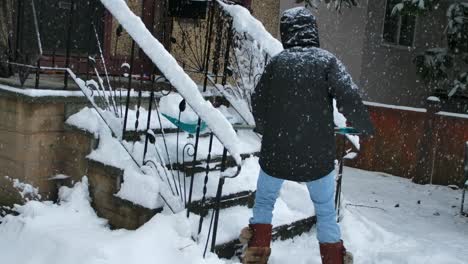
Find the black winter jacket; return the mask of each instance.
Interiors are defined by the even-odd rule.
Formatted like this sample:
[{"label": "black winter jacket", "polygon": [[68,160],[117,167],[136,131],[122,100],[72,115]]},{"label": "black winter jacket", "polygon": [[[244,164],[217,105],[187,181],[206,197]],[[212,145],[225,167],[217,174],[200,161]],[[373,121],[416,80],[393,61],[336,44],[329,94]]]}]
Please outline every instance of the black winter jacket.
[{"label": "black winter jacket", "polygon": [[356,86],[342,64],[335,56],[319,47],[319,40],[315,18],[307,9],[297,8],[285,12],[281,19],[281,35],[285,50],[273,58],[266,68],[260,80],[252,97],[252,105],[258,131],[263,135],[260,159],[260,166],[268,174],[274,177],[289,180],[303,182],[316,180],[327,175],[333,170],[336,150],[334,132],[333,97],[337,102],[338,109],[357,130],[363,134],[371,134],[373,129],[368,112],[360,97]]}]

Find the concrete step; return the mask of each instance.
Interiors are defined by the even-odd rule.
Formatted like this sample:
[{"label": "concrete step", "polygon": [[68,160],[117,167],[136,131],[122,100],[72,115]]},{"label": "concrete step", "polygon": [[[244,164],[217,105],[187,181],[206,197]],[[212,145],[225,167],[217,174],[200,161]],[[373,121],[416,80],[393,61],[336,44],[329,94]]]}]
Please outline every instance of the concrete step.
[{"label": "concrete step", "polygon": [[162,208],[150,209],[120,198],[114,195],[119,191],[121,181],[123,178],[123,170],[97,162],[98,161],[88,160],[88,170],[87,175],[89,179],[89,189],[93,207],[99,216],[108,220],[111,227],[117,229],[122,228],[132,230],[136,229],[151,219],[156,214],[162,211]]},{"label": "concrete step", "polygon": [[[273,214],[273,219],[272,223],[274,227],[273,239],[287,239],[301,234],[310,230],[316,221],[314,208],[313,204],[310,200],[307,188],[304,184],[286,181],[282,185],[282,190],[276,202]],[[247,226],[252,215],[251,207],[254,201],[253,194],[249,205],[233,206],[220,210],[218,233],[216,243],[216,252],[221,257],[226,258],[230,258],[240,253],[239,249],[243,246],[239,244],[238,237],[241,229]],[[211,220],[213,209],[204,218],[202,231],[198,237],[199,245],[204,246],[207,240],[207,233]],[[240,178],[238,183],[250,182],[254,182],[252,186],[246,188],[255,190],[256,186],[254,178]],[[199,217],[191,220],[193,225],[198,227]],[[232,189],[233,182],[231,187],[227,187],[225,191],[228,194]],[[208,244],[211,245],[211,240]]]},{"label": "concrete step", "polygon": [[[247,226],[252,213],[250,206],[233,206],[231,207],[222,209],[220,212],[218,230],[215,251],[220,257],[229,259],[235,256],[239,256],[242,252],[243,245],[241,245],[238,239],[241,229]],[[310,231],[317,221],[312,209],[309,213],[308,208],[303,208],[307,210],[297,210],[292,203],[287,202],[287,199],[280,197],[278,205],[275,209],[273,216],[273,232],[272,236],[273,240],[286,240]],[[202,230],[198,238],[198,242],[200,246],[206,245],[208,229],[211,223],[212,210],[208,215],[204,216]],[[198,216],[190,219],[192,223],[194,234],[198,232],[198,225],[200,217]],[[211,241],[212,237],[210,237],[208,245],[211,245]]]},{"label": "concrete step", "polygon": [[[193,164],[193,160],[180,164],[175,163],[171,166],[167,167],[184,172],[188,176],[201,173],[206,172],[206,168],[207,162],[206,158],[204,159],[198,160]],[[209,171],[218,171],[221,169],[222,155],[216,155],[211,157],[210,165],[209,167]],[[231,156],[228,156],[226,160],[226,166],[227,168],[231,167],[235,167],[236,164],[234,160]],[[255,153],[251,153],[241,154],[242,161],[245,160],[252,156],[257,156],[261,153],[257,152],[253,152]]]},{"label": "concrete step", "polygon": [[[147,133],[143,130],[136,131],[132,130],[133,131],[126,131],[124,134],[123,139],[130,142],[137,141],[141,140],[141,138],[145,137]],[[172,134],[177,134],[177,132],[183,133],[183,132],[173,127],[170,127],[166,128],[162,128],[152,129],[152,132],[156,135],[162,135],[163,133],[167,135]],[[240,124],[233,124],[233,126],[234,130],[239,131],[252,131],[256,127],[255,126]],[[199,135],[202,137],[208,137],[211,135],[208,133],[203,133]],[[151,142],[154,143],[154,138],[150,138]]]},{"label": "concrete step", "polygon": [[[273,228],[272,237],[272,241],[290,239],[310,231],[314,227],[316,223],[316,218],[317,217],[313,216],[308,218],[298,220],[293,222],[289,224],[280,225]],[[233,240],[222,244],[218,244],[215,248],[215,253],[221,258],[230,259],[235,256],[240,257],[242,253],[243,246],[237,238]]]},{"label": "concrete step", "polygon": [[[166,133],[166,143],[172,164],[166,164],[167,168],[173,170],[178,170],[184,173],[188,176],[206,171],[207,156],[208,150],[209,138],[204,137],[199,140],[199,152],[196,163],[193,161],[193,157],[188,156],[184,158],[182,156],[184,152],[183,149],[187,143],[193,143],[194,139],[187,137],[187,133],[181,133],[179,136],[179,161],[177,164],[176,149],[175,143],[177,140],[177,133]],[[241,154],[241,158],[244,160],[251,156],[258,156],[259,154],[260,143],[255,139],[253,135],[248,135],[239,137],[245,146],[245,153]],[[211,154],[210,171],[220,170],[223,148],[216,140]],[[75,133],[80,133],[93,142],[90,152],[97,148],[99,141],[98,137],[97,140],[93,134],[87,131],[65,123],[65,129]],[[129,138],[131,143],[134,145],[144,145],[144,140],[141,138]],[[166,145],[163,143],[162,135],[158,135],[157,138],[159,149],[164,150]],[[226,167],[235,166],[235,162],[228,152],[228,157],[226,161]],[[84,160],[85,156],[90,153],[86,153],[79,157]],[[150,145],[149,152],[152,150]],[[163,157],[168,161],[167,157]],[[154,144],[154,141],[149,143]],[[167,153],[163,152],[164,156]]]},{"label": "concrete step", "polygon": [[[99,216],[108,219],[111,226],[115,228],[136,229],[151,219],[157,213],[161,212],[163,208],[158,208],[152,209],[141,206],[115,196],[118,192],[123,178],[124,170],[104,164],[100,162],[88,159],[88,170],[87,174],[90,184],[90,191],[93,206]],[[217,183],[215,178],[219,179],[219,176],[209,175],[211,180],[208,189],[204,202],[202,202],[202,188],[200,185],[203,180],[200,176],[195,177],[193,200],[190,211],[199,215],[206,215],[210,209],[215,208],[215,195]],[[254,194],[253,190],[239,190],[226,188],[229,190],[221,197],[221,208],[227,208],[239,205],[247,205],[252,204],[254,198]],[[187,189],[190,183],[187,180]]]}]

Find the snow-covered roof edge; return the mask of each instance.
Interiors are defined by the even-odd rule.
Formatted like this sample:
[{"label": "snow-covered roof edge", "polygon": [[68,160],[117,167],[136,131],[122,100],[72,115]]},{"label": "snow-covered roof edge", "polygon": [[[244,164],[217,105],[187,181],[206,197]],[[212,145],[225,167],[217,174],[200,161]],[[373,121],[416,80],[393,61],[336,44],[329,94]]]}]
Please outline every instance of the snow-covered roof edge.
[{"label": "snow-covered roof edge", "polygon": [[228,150],[238,164],[241,164],[241,159],[239,149],[238,151],[239,140],[234,130],[229,122],[224,117],[224,116],[202,97],[197,85],[184,71],[173,57],[164,47],[148,30],[140,18],[134,14],[123,0],[100,0],[103,4],[113,15],[145,53],[161,71],[187,102],[214,133]]}]

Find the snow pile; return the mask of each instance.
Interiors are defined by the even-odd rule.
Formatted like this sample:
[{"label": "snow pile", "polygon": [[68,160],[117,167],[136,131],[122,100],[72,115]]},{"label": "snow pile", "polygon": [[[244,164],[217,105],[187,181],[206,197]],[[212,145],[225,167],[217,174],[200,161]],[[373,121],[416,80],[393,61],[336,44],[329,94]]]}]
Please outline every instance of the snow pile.
[{"label": "snow pile", "polygon": [[78,112],[78,113],[71,116],[67,119],[66,123],[68,124],[89,132],[93,132],[94,136],[98,138],[99,132],[103,124],[103,122],[99,117],[95,109],[87,107],[86,107],[82,109]]},{"label": "snow pile", "polygon": [[207,259],[203,259],[200,248],[191,238],[191,229],[189,223],[184,214],[172,215],[158,215],[137,231],[130,231],[120,230],[112,231],[108,228],[105,220],[98,218],[90,205],[87,177],[83,177],[82,182],[76,184],[74,188],[61,187],[60,192],[60,204],[32,201],[22,206],[15,207],[19,216],[7,215],[0,225],[0,252],[2,263],[24,264],[28,263],[41,264],[57,263],[66,264],[104,264],[153,263],[194,263],[198,264],[207,263],[211,264],[222,263],[216,256],[209,254]]},{"label": "snow pile", "polygon": [[124,170],[124,182],[121,184],[120,189],[116,196],[151,209],[162,207],[162,203],[158,197],[161,182],[154,173],[144,174],[135,162],[132,157],[137,157],[139,164],[142,164],[142,150],[138,151],[134,149],[132,144],[113,137],[111,131],[97,113],[95,109],[85,108],[79,112],[69,117],[66,123],[82,129],[94,134],[96,138],[99,138],[99,146],[86,157],[104,164]]},{"label": "snow pile", "polygon": [[13,179],[7,176],[5,176],[5,178],[13,183],[13,187],[18,190],[19,193],[24,201],[36,200],[40,200],[41,199],[41,195],[39,193],[39,189],[35,187],[30,184],[24,183],[20,181],[17,179]]},{"label": "snow pile", "polygon": [[113,15],[137,43],[169,81],[186,100],[188,104],[198,113],[202,120],[206,122],[208,126],[226,147],[239,165],[242,161],[237,147],[239,141],[236,134],[231,125],[222,115],[221,113],[202,97],[195,82],[188,76],[171,55],[164,47],[148,30],[140,18],[134,14],[123,0],[100,0],[104,5]]},{"label": "snow pile", "polygon": [[160,181],[156,177],[148,175],[143,174],[138,171],[130,169],[126,169],[123,176],[124,178],[124,182],[116,196],[126,200],[128,200],[145,207],[150,209],[154,209],[159,208],[163,205],[159,199],[158,195],[160,191]]},{"label": "snow pile", "polygon": [[[160,112],[167,115],[178,119],[180,111],[179,106],[183,98],[178,94],[173,93],[162,97],[160,101],[159,106]],[[180,121],[184,123],[196,123],[198,120],[198,116],[189,105],[186,105],[186,109],[181,113],[180,117]]]}]

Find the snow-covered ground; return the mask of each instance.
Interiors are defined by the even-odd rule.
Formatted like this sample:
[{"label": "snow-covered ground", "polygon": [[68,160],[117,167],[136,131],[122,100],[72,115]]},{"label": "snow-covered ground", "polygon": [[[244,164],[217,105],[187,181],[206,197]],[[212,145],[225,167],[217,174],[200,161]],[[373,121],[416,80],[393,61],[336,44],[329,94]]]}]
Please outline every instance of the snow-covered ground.
[{"label": "snow-covered ground", "polygon": [[[201,247],[191,240],[192,228],[183,214],[173,215],[162,213],[136,231],[117,230],[112,232],[106,225],[106,221],[97,217],[90,206],[86,177],[82,182],[77,184],[74,189],[64,188],[60,191],[61,204],[31,201],[16,209],[20,214],[3,218],[0,227],[0,262],[20,264],[26,263],[43,264],[57,263],[64,264],[85,263],[90,264],[151,263],[236,263],[236,260],[221,260],[210,254],[207,259],[203,259]],[[468,219],[459,215],[461,191],[439,186],[423,186],[412,184],[409,180],[379,173],[346,168],[344,179],[344,217],[341,224],[346,245],[355,255],[355,263],[439,263],[444,264],[467,263],[468,249]],[[273,242],[271,263],[320,263],[317,242],[313,231],[291,240]],[[302,202],[299,206],[310,207],[311,203],[303,192],[297,192],[295,201]],[[235,223],[234,225],[242,226],[247,223]],[[232,219],[247,219],[248,215],[242,217]]]},{"label": "snow-covered ground", "polygon": [[[343,181],[344,195],[344,217],[341,224],[345,243],[348,249],[354,253],[356,264],[378,263],[382,264],[391,263],[400,264],[409,263],[413,264],[420,263],[443,264],[468,263],[468,217],[459,216],[461,191],[455,191],[443,186],[423,186],[414,184],[409,180],[381,173],[369,172],[346,167]],[[314,231],[292,240],[273,243],[271,263],[319,263],[318,247]]]}]

